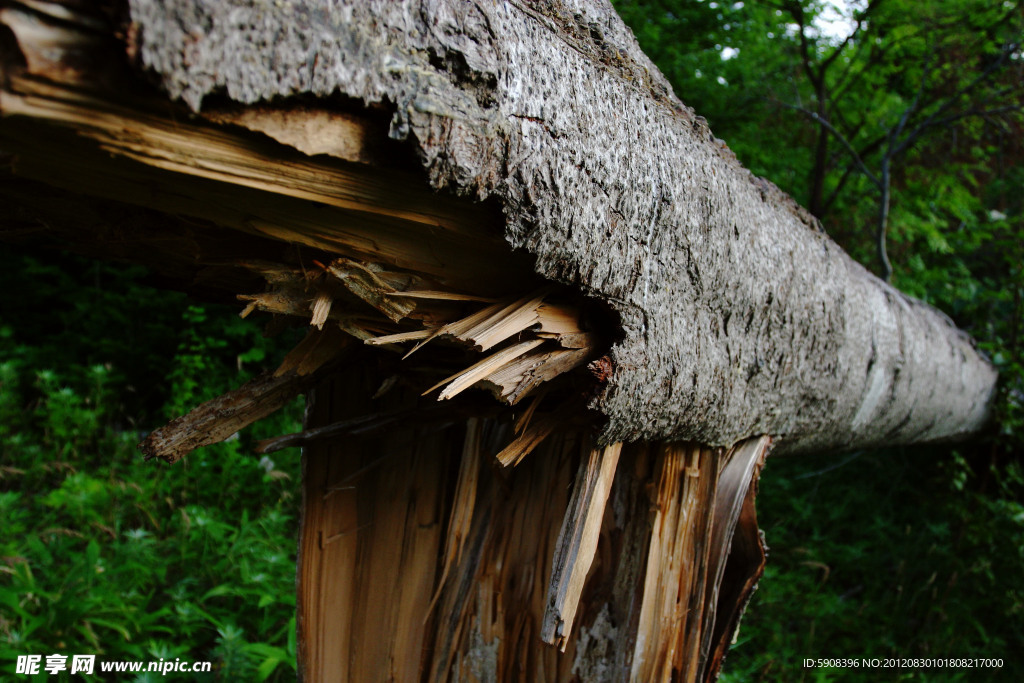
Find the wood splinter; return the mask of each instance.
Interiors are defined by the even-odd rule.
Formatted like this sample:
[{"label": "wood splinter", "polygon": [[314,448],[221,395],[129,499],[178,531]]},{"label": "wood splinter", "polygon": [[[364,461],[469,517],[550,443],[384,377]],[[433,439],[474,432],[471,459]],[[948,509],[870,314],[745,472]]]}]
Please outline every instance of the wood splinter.
[{"label": "wood splinter", "polygon": [[622,447],[621,442],[599,449],[593,449],[588,458],[581,461],[568,508],[565,515],[556,545],[546,608],[541,629],[541,639],[556,646],[564,653],[586,579],[594,559],[606,506]]},{"label": "wood splinter", "polygon": [[146,459],[159,458],[171,464],[176,462],[195,449],[223,441],[242,429],[278,410],[311,386],[314,380],[312,375],[301,376],[294,370],[279,376],[271,372],[265,372],[240,387],[198,406],[187,414],[177,418],[148,435],[138,446]]},{"label": "wood splinter", "polygon": [[239,387],[198,406],[185,415],[177,418],[148,435],[138,446],[147,459],[158,458],[172,464],[198,448],[223,441],[247,426],[270,415],[310,388],[318,379],[317,372],[332,363],[347,348],[347,339],[338,331],[330,328],[322,332],[314,329],[287,355],[279,368],[274,371],[267,371]]}]

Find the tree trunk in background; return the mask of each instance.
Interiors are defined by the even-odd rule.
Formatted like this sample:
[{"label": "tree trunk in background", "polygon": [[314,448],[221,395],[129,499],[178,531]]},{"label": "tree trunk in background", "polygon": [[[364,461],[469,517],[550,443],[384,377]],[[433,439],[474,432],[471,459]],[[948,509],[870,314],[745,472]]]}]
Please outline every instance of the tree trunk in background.
[{"label": "tree trunk in background", "polygon": [[135,33],[130,55],[156,76],[167,92],[200,112],[210,95],[224,93],[240,106],[292,96],[338,94],[388,111],[391,137],[409,142],[435,188],[492,201],[503,209],[507,242],[534,255],[536,273],[599,300],[614,310],[622,333],[608,354],[613,372],[591,405],[607,418],[600,436],[605,442],[670,439],[726,446],[763,433],[778,437],[778,452],[810,452],[932,441],[970,433],[985,423],[997,373],[943,315],[887,285],[855,263],[821,231],[817,220],[772,184],[752,176],[695,112],[682,104],[606,0],[470,3],[454,0],[296,2],[280,8],[251,0],[200,3],[195,0],[128,0]]}]

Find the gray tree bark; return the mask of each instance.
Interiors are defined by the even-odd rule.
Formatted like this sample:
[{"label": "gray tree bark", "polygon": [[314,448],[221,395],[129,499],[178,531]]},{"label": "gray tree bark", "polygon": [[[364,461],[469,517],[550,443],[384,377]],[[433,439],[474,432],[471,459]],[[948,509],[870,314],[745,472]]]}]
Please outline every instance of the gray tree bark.
[{"label": "gray tree bark", "polygon": [[199,110],[205,97],[217,92],[243,103],[307,94],[325,97],[338,94],[392,108],[391,136],[412,141],[435,187],[502,202],[507,240],[536,256],[536,271],[608,303],[620,315],[622,338],[610,352],[615,371],[594,406],[606,416],[603,440],[686,439],[724,446],[759,433],[779,437],[778,452],[797,452],[937,440],[972,432],[985,421],[997,373],[943,315],[872,277],[823,234],[812,217],[767,181],[751,176],[694,112],[682,104],[605,0],[474,3],[449,0],[302,2],[129,0],[137,60],[173,95]]}]

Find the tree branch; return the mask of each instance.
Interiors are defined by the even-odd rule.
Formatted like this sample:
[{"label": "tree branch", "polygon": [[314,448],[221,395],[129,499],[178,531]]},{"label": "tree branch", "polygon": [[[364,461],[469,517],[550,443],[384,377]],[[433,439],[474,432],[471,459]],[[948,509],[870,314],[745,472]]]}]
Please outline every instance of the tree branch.
[{"label": "tree branch", "polygon": [[969,114],[965,112],[946,118],[936,118],[948,112],[962,97],[968,94],[990,77],[1005,64],[1010,55],[1021,47],[1019,43],[1011,43],[1004,47],[999,57],[971,82],[952,95],[949,99],[910,132],[904,141],[899,144],[893,151],[893,155],[901,154],[918,139],[925,130],[940,125],[945,122],[962,118]]},{"label": "tree branch", "polygon": [[829,122],[817,113],[798,106],[782,102],[776,102],[780,106],[800,112],[809,117],[832,134],[843,146],[847,151],[860,169],[873,183],[881,189],[881,180],[866,165],[861,157],[846,137],[840,132]]}]

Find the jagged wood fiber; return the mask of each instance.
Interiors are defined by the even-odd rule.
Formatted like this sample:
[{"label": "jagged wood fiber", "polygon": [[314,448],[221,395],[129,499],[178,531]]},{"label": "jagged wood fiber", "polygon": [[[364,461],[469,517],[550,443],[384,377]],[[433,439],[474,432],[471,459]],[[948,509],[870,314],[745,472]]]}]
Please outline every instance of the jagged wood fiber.
[{"label": "jagged wood fiber", "polygon": [[[8,173],[72,189],[79,197],[22,182],[2,190],[14,199],[16,216],[2,220],[4,235],[19,234],[27,221],[34,232],[70,242],[82,251],[156,264],[158,270],[224,290],[255,275],[265,286],[234,291],[245,304],[243,318],[257,310],[275,315],[278,328],[289,324],[281,318],[303,319],[323,334],[316,337],[325,349],[339,343],[339,329],[363,341],[401,353],[401,342],[422,340],[409,353],[436,338],[492,354],[426,391],[446,385],[436,398],[445,401],[474,386],[485,386],[501,401],[513,405],[545,383],[586,363],[604,343],[576,306],[579,295],[561,296],[541,283],[524,254],[514,254],[499,232],[494,209],[432,194],[424,180],[388,158],[379,125],[368,118],[301,107],[239,109],[228,106],[197,118],[138,81],[138,74],[127,73],[105,22],[81,9],[43,1],[30,6],[0,2],[0,24],[16,42],[15,50],[5,50],[0,98],[0,144],[13,153]],[[141,446],[147,455],[177,461],[195,447],[221,440],[284,402],[286,391],[302,392],[312,383],[298,378],[288,383],[255,383],[211,401],[154,433]],[[271,238],[236,242],[212,260],[204,243],[224,225]],[[157,225],[146,219],[115,234],[103,222],[128,223],[140,214],[110,200],[162,210]],[[550,432],[524,426],[526,442],[509,453],[509,464],[519,461]],[[68,204],[55,212],[40,196],[52,193]],[[303,154],[242,129],[238,125],[301,148]],[[418,370],[445,369],[424,367],[437,357],[417,355]],[[274,239],[294,244],[293,248],[267,246]],[[532,293],[527,296],[495,296],[519,290]],[[175,222],[194,228],[182,234]]]},{"label": "jagged wood fiber", "polygon": [[608,418],[604,440],[691,438],[703,443],[728,445],[762,432],[778,435],[780,452],[940,439],[977,429],[986,415],[996,373],[942,315],[873,278],[817,229],[814,219],[768,182],[752,177],[692,111],[681,104],[605,0],[469,3],[458,0],[259,1],[129,0],[139,63],[195,109],[213,92],[246,104],[307,93],[319,96],[336,94],[393,107],[391,136],[413,140],[435,186],[476,197],[497,197],[503,203],[509,241],[537,255],[537,271],[611,303],[621,316],[624,338],[612,351],[615,372],[597,406]]},{"label": "jagged wood fiber", "polygon": [[[764,558],[752,509],[745,519],[723,511],[749,499],[748,485],[727,475],[729,464],[763,460],[768,439],[753,440],[729,452],[687,444],[639,443],[595,449],[592,438],[578,428],[557,432],[514,470],[495,466],[493,454],[504,443],[511,426],[506,418],[489,417],[451,423],[443,429],[428,423],[309,443],[304,451],[303,502],[299,565],[299,663],[302,680],[495,681],[634,681],[706,679],[716,671],[735,624],[717,623],[716,569],[729,553],[730,544],[711,545],[712,534],[741,528]],[[376,383],[375,373],[356,360],[346,375],[317,385],[306,415],[310,430],[334,419],[354,420],[368,409],[365,396]],[[404,389],[371,402],[375,411],[403,410],[416,402],[415,393]],[[559,648],[540,645],[551,620],[575,620],[572,629],[559,630]],[[702,643],[713,627],[727,634],[714,640],[715,651],[703,652]],[[598,454],[608,475],[585,476]],[[734,481],[739,491],[715,492],[723,477]],[[586,555],[583,567],[564,564],[568,554]],[[580,574],[559,583],[557,568]],[[578,520],[586,527],[578,535],[571,529]]]}]

